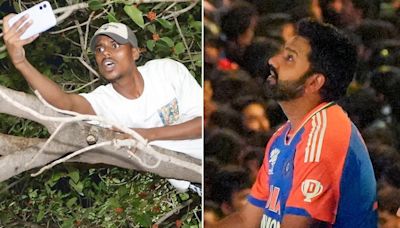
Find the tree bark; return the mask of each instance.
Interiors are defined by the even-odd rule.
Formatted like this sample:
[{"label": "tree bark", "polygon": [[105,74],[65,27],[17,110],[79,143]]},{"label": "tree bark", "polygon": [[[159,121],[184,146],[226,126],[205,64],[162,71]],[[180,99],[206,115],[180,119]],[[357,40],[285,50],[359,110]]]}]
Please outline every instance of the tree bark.
[{"label": "tree bark", "polygon": [[[88,146],[88,136],[95,140],[95,144],[110,141],[118,138],[119,134],[111,130],[97,126],[89,124],[83,121],[66,123],[64,127],[58,132],[41,153],[37,155],[47,140],[45,139],[19,137],[10,135],[0,134],[0,170],[0,182],[25,171],[44,166],[71,153]],[[201,182],[202,176],[201,160],[185,155],[185,154],[161,148],[147,145],[130,149],[126,147],[119,148],[112,145],[97,148],[81,154],[65,162],[79,162],[93,164],[101,163],[134,170],[151,172],[167,178],[181,179],[199,183]],[[19,92],[0,86],[0,113],[3,113],[31,120],[39,123],[46,127],[50,133],[54,133],[60,123],[51,118],[54,117],[68,117],[67,115],[61,114],[44,105],[34,96]],[[143,163],[151,166],[156,163],[162,157],[159,164],[153,168],[143,165]],[[38,111],[39,115],[35,115],[25,107]],[[141,161],[141,162],[131,156],[133,152]],[[41,115],[50,117],[47,120],[42,118]],[[34,156],[38,156],[33,161]]]}]

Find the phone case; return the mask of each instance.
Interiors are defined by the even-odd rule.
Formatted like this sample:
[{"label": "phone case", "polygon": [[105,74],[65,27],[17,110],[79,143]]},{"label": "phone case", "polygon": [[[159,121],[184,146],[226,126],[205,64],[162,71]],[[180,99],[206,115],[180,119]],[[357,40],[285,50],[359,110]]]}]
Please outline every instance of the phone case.
[{"label": "phone case", "polygon": [[33,21],[32,25],[22,34],[20,38],[22,39],[26,39],[34,35],[38,34],[47,30],[56,25],[56,19],[51,6],[49,2],[48,1],[44,1],[16,15],[9,20],[9,25],[10,27],[19,19],[23,16],[27,14],[29,15],[29,19]]}]

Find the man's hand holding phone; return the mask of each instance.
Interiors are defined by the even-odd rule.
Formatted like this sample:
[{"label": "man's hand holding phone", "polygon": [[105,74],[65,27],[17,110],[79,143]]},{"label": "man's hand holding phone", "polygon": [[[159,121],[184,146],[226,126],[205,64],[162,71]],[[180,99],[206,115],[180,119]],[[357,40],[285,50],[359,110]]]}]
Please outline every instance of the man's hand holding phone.
[{"label": "man's hand holding phone", "polygon": [[10,14],[3,18],[3,25],[4,41],[12,61],[17,68],[18,63],[19,64],[26,60],[25,57],[25,52],[23,46],[32,42],[38,37],[39,33],[43,32],[47,30],[56,25],[56,19],[51,6],[48,1],[43,1],[24,11],[16,15],[14,14]]},{"label": "man's hand holding phone", "polygon": [[9,20],[16,15],[14,14],[10,14],[3,18],[3,29],[4,37],[3,35],[4,42],[6,46],[10,57],[13,63],[17,67],[21,63],[22,63],[26,60],[25,55],[25,51],[23,46],[28,44],[34,41],[39,35],[39,34],[34,35],[26,39],[21,39],[21,35],[32,25],[32,20],[29,20],[28,15],[25,15],[18,20],[10,27],[9,24]]}]

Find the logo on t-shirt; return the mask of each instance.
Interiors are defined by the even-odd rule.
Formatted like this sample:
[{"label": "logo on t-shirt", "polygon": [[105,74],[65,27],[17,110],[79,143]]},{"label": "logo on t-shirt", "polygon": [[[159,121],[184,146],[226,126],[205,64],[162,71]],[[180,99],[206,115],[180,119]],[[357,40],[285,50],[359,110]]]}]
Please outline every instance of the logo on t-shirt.
[{"label": "logo on t-shirt", "polygon": [[179,111],[178,102],[176,98],[175,98],[167,104],[162,107],[158,111],[160,118],[164,125],[170,125],[176,122],[179,118]]},{"label": "logo on t-shirt", "polygon": [[311,199],[321,194],[323,190],[323,186],[322,185],[319,181],[311,179],[307,179],[302,182],[302,184],[301,188],[303,194],[305,197],[304,201],[307,202],[311,202]]},{"label": "logo on t-shirt", "polygon": [[280,152],[280,150],[276,148],[272,150],[269,157],[269,167],[268,174],[271,175],[273,174],[273,170],[279,154]]}]

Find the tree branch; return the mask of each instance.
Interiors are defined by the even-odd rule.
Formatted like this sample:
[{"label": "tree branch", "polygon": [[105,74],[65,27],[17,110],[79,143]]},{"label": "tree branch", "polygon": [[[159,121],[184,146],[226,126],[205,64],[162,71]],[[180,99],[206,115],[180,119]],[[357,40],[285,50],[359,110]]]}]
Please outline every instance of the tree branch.
[{"label": "tree branch", "polygon": [[23,103],[25,107],[32,109],[32,110],[36,108],[41,113],[48,116],[60,117],[65,116],[54,111],[49,108],[43,106],[39,100],[33,96],[25,93],[12,90],[7,88],[3,86],[0,86],[0,94],[2,95],[0,101],[0,113],[3,113],[23,118],[31,120],[41,124],[45,126],[51,133],[57,128],[58,124],[50,120],[46,120],[42,119],[37,116],[33,115],[26,110],[19,109],[12,103],[6,98],[11,97],[17,103]]},{"label": "tree branch", "polygon": [[45,141],[45,139],[35,138],[28,138],[9,135],[0,133],[0,146],[1,150],[0,151],[0,155],[4,156],[10,154],[11,154],[18,150],[23,150],[37,144],[46,142]]},{"label": "tree branch", "polygon": [[194,2],[187,7],[177,11],[171,13],[171,14],[161,17],[164,19],[168,19],[172,17],[177,17],[182,14],[190,10],[195,6],[196,6],[199,1],[200,0],[195,0]]},{"label": "tree branch", "polygon": [[85,9],[89,7],[88,3],[82,2],[84,3],[80,3],[64,7],[56,8],[58,9],[53,10],[54,14],[57,14],[62,13],[62,15],[57,17],[56,20],[58,25],[62,21],[67,18],[75,11],[81,9]]},{"label": "tree branch", "polygon": [[[0,182],[20,173],[37,167],[41,167],[72,152],[81,150],[89,145],[88,136],[93,136],[96,140],[94,141],[95,145],[101,145],[101,148],[95,148],[91,147],[83,154],[74,155],[67,158],[72,158],[67,162],[83,162],[92,164],[99,163],[108,164],[124,168],[152,172],[164,177],[187,180],[197,182],[201,182],[201,160],[186,155],[182,153],[176,152],[161,148],[147,145],[141,136],[136,137],[135,132],[131,129],[116,125],[120,129],[134,136],[136,140],[132,139],[119,141],[113,145],[107,146],[102,145],[103,142],[112,141],[119,137],[120,134],[104,128],[86,123],[82,121],[92,119],[102,121],[100,117],[82,115],[70,117],[75,113],[66,111],[59,113],[43,104],[38,99],[33,96],[11,90],[4,87],[0,86],[0,113],[5,113],[29,119],[41,123],[46,126],[52,127],[53,134],[58,124],[64,123],[65,127],[55,135],[47,144],[42,153],[38,153],[45,144],[45,139],[37,139],[37,142],[32,139],[15,138],[15,136],[8,136],[0,135],[0,144],[6,145],[0,158],[0,168],[2,171],[0,174]],[[13,138],[14,142],[4,143]],[[134,148],[134,156],[132,156],[132,148]],[[21,147],[17,145],[26,145]],[[159,162],[159,165],[153,165]],[[12,101],[8,96],[12,97]],[[34,110],[38,110],[37,114]]]},{"label": "tree branch", "polygon": [[183,34],[178,21],[177,18],[178,17],[173,17],[179,33],[181,37],[187,52],[191,63],[193,67],[194,70],[195,68],[195,64],[192,57],[190,50],[186,41],[186,39],[184,35]]},{"label": "tree branch", "polygon": [[173,215],[177,213],[179,213],[180,210],[190,205],[193,201],[191,198],[190,200],[188,200],[182,203],[182,204],[168,212],[159,219],[155,224],[160,224],[166,220]]}]

